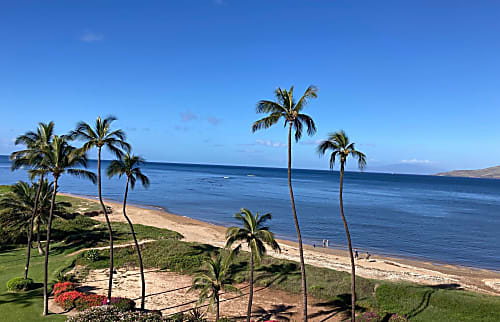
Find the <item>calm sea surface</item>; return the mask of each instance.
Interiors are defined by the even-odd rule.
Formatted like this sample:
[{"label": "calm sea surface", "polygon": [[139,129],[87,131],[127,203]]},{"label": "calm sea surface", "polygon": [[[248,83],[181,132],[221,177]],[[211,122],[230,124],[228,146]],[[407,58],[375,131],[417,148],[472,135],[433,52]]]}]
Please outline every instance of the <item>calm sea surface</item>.
[{"label": "calm sea surface", "polygon": [[[362,250],[384,254],[427,259],[431,261],[500,270],[500,180],[348,172],[345,176],[344,197],[344,208],[350,227],[354,246]],[[150,177],[151,185],[148,191],[139,186],[129,194],[129,202],[161,207],[171,212],[213,223],[227,225],[234,223],[233,216],[242,206],[258,212],[270,212],[274,215],[271,224],[272,230],[281,238],[296,240],[289,199],[286,169],[161,163],[147,163],[142,170]],[[321,244],[323,238],[329,239],[331,244],[341,247],[346,243],[338,205],[338,172],[309,170],[293,170],[293,182],[298,214],[304,240],[310,244]],[[64,176],[61,181],[60,192],[95,196],[97,187],[85,180]],[[27,178],[25,170],[11,172],[8,158],[0,155],[0,184],[11,184]],[[103,193],[106,198],[122,201],[125,180],[106,178],[103,182]],[[90,162],[90,167],[95,170],[96,162]]]}]

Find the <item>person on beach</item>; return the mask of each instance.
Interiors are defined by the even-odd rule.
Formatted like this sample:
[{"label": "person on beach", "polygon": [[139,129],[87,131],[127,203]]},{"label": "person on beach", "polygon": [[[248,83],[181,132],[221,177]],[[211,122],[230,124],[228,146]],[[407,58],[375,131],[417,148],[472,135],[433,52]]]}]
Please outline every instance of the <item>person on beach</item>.
[{"label": "person on beach", "polygon": [[371,256],[372,255],[368,252],[366,252],[366,260],[369,261]]},{"label": "person on beach", "polygon": [[358,250],[356,247],[354,250],[354,255],[355,259],[358,259],[359,257]]},{"label": "person on beach", "polygon": [[324,238],[322,242],[323,242],[323,248],[325,248],[326,242],[326,241]]},{"label": "person on beach", "polygon": [[326,248],[329,248],[329,241],[327,238],[326,243]]}]

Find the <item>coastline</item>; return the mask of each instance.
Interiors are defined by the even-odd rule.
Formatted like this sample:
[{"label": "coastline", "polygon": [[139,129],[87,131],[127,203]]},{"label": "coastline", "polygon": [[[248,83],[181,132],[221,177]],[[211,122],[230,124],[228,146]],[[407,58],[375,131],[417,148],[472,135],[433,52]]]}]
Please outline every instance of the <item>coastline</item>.
[{"label": "coastline", "polygon": [[[356,260],[357,275],[367,278],[373,279],[397,281],[404,281],[430,285],[446,285],[492,295],[500,295],[500,272],[492,270],[482,269],[416,259],[373,254],[372,253],[369,260],[364,259],[365,254],[361,254],[360,259]],[[164,228],[176,231],[184,235],[184,241],[210,244],[217,247],[224,247],[226,227],[171,213],[164,208],[152,205],[133,204],[127,204],[127,214],[134,223]],[[348,252],[343,249],[314,247],[310,245],[304,245],[304,255],[306,264],[349,272],[350,264]],[[290,260],[298,261],[298,247],[296,242],[283,239],[277,239],[283,251],[279,254],[270,251],[267,255]],[[124,221],[121,211],[122,206],[121,202],[107,199],[104,202],[114,210],[109,216],[111,221]],[[66,193],[59,193],[62,195],[97,202],[95,197],[78,195]],[[103,214],[92,218],[101,221],[105,220]]]}]

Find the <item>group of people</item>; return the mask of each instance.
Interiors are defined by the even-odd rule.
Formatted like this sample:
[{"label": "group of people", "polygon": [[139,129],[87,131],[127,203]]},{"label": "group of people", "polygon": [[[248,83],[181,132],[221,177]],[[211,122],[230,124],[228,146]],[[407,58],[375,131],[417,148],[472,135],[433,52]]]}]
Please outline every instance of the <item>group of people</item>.
[{"label": "group of people", "polygon": [[[322,240],[323,248],[329,248],[329,241],[328,239],[324,239]],[[357,248],[355,248],[354,251],[354,258],[356,259],[360,259],[359,257],[359,253]],[[371,254],[368,252],[366,252],[366,256],[365,258],[366,260],[370,260]],[[316,244],[313,244],[314,249],[316,246]]]}]

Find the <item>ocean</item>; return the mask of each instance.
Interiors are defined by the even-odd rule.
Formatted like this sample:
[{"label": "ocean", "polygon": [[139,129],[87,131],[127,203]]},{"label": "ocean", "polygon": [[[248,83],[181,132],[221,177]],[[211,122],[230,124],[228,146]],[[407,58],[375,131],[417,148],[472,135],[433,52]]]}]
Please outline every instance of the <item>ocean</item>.
[{"label": "ocean", "polygon": [[[473,267],[500,270],[500,180],[375,173],[346,172],[344,182],[344,208],[351,232],[353,246],[364,252],[428,260],[438,264],[447,263]],[[143,167],[143,172],[151,179],[151,186],[146,190],[139,185],[129,193],[129,203],[163,208],[170,212],[216,224],[228,226],[235,223],[233,216],[242,207],[261,213],[272,212],[271,229],[281,239],[296,240],[288,190],[286,169],[273,168],[165,163],[148,162]],[[304,243],[322,245],[322,239],[328,239],[333,247],[346,248],[345,234],[340,215],[338,198],[339,176],[338,171],[305,170],[293,169],[292,177],[298,215]],[[95,196],[98,188],[88,181],[64,175],[60,182],[60,191],[87,196]],[[19,180],[27,180],[26,170],[10,171],[10,162],[6,156],[0,156],[0,184],[12,184]],[[105,198],[121,201],[123,197],[125,178],[103,179],[103,194]],[[95,170],[97,162],[91,160],[90,169]],[[104,161],[103,168],[110,163]]]}]

